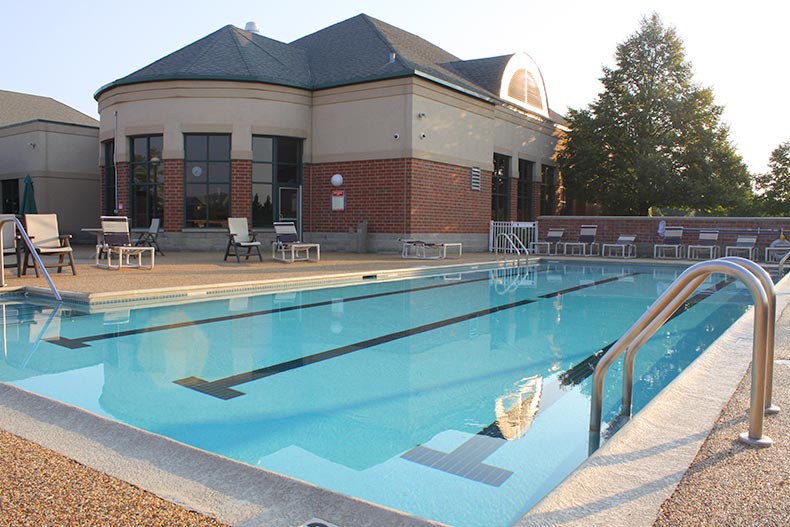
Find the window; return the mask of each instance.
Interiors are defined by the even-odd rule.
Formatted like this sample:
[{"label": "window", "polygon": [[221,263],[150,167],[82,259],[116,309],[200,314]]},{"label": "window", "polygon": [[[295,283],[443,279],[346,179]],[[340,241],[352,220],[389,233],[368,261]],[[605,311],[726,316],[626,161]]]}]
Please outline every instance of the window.
[{"label": "window", "polygon": [[288,220],[296,221],[298,217],[298,190],[302,176],[302,140],[293,138],[262,136],[253,136],[252,212],[252,225],[258,228],[272,226],[273,221]]},{"label": "window", "polygon": [[129,214],[132,227],[148,227],[152,218],[162,218],[164,206],[164,173],[162,157],[162,150],[163,140],[161,135],[136,137],[130,139],[130,149],[131,153],[130,174]]},{"label": "window", "polygon": [[554,215],[556,212],[556,201],[555,197],[556,191],[553,166],[541,165],[541,209],[540,213],[544,215]]},{"label": "window", "polygon": [[532,182],[534,167],[534,162],[526,160],[519,159],[519,174],[517,194],[517,221],[533,221],[532,200]]},{"label": "window", "polygon": [[491,219],[494,221],[509,221],[509,181],[510,157],[498,154],[494,154],[494,169],[492,181],[492,212]]},{"label": "window", "polygon": [[230,157],[230,135],[209,135],[187,134],[185,138],[185,227],[190,228],[221,227],[225,226],[230,213],[231,164]]},{"label": "window", "polygon": [[103,196],[103,215],[116,215],[116,176],[114,154],[114,140],[103,142],[103,157],[104,161],[103,176],[103,184],[102,188]]}]

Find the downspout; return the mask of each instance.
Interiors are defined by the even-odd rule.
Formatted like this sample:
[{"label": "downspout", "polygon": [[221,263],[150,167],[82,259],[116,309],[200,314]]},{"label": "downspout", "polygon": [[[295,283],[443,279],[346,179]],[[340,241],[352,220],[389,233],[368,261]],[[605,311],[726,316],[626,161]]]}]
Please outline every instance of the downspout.
[{"label": "downspout", "polygon": [[114,128],[113,151],[114,186],[115,186],[114,190],[115,194],[114,205],[114,212],[116,216],[119,213],[118,202],[119,189],[118,184],[117,155],[118,138],[117,133],[117,121],[118,113],[116,109],[114,112]]}]

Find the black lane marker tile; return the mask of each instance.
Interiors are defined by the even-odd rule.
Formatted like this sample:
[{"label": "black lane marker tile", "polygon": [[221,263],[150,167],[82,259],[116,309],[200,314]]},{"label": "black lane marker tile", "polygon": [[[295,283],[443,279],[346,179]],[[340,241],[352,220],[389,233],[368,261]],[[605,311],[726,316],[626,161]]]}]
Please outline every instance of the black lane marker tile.
[{"label": "black lane marker tile", "polygon": [[589,283],[590,284],[583,284],[562,290],[540,295],[539,298],[544,299],[551,298],[587,288],[603,284],[620,280],[627,277],[637,276],[643,273],[639,272],[633,272],[631,273],[625,274]]},{"label": "black lane marker tile", "polygon": [[500,486],[514,473],[508,470],[483,463],[484,460],[504,444],[505,440],[495,438],[480,434],[476,434],[454,450],[448,453],[439,451],[423,446],[418,446],[402,454],[400,458],[419,464],[494,487]]},{"label": "black lane marker tile", "polygon": [[[89,342],[153,332],[170,330],[206,324],[280,313],[297,310],[333,305],[334,299],[310,304],[284,307],[210,318],[149,327],[83,337],[75,339],[55,339],[47,340],[53,343],[74,349],[78,347],[87,347]],[[488,276],[484,277],[433,285],[410,289],[384,292],[353,297],[343,299],[343,302],[350,302],[407,293],[423,291],[472,283],[489,280]]]},{"label": "black lane marker tile", "polygon": [[[562,373],[559,377],[562,386],[574,386],[580,384],[591,375],[592,375],[600,359],[617,341],[613,341],[571,368]],[[728,277],[723,280],[689,298],[689,300],[682,304],[667,320],[668,322],[690,309],[700,302],[734,281],[734,278]]]},{"label": "black lane marker tile", "polygon": [[361,350],[440,328],[472,319],[490,315],[501,311],[533,303],[535,299],[528,299],[495,307],[396,332],[359,342],[277,364],[234,375],[213,381],[208,381],[194,377],[173,381],[176,383],[207,394],[221,393],[228,396],[219,398],[228,399],[244,394],[233,390],[237,395],[224,391],[228,388],[301,367],[320,362]]},{"label": "black lane marker tile", "polygon": [[47,342],[71,349],[77,349],[87,347],[89,347],[89,345],[83,343],[82,339],[70,339],[63,337],[51,337],[42,339]]}]

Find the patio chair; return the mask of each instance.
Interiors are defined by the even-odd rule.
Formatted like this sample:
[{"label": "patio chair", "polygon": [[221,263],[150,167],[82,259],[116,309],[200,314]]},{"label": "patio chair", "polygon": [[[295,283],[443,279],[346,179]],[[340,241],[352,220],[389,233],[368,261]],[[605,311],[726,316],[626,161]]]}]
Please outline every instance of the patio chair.
[{"label": "patio chair", "polygon": [[[549,255],[558,253],[562,238],[564,234],[564,228],[550,228],[547,233],[546,238],[542,241],[536,241],[530,242],[529,247],[530,252],[535,255],[544,254]],[[545,253],[541,252],[544,246],[546,251]],[[554,252],[552,254],[552,247],[554,248]]]},{"label": "patio chair", "polygon": [[[27,214],[24,216],[26,230],[35,251],[41,257],[43,266],[57,268],[57,272],[61,273],[63,267],[70,266],[73,274],[76,275],[72,248],[70,244],[71,235],[60,235],[56,214]],[[30,264],[31,254],[27,252],[24,259],[22,274],[25,275]],[[45,257],[58,256],[57,263],[48,264],[43,261]],[[34,270],[38,264],[34,261]],[[68,262],[65,261],[68,256]]]},{"label": "patio chair", "polygon": [[635,241],[636,235],[632,235],[620,235],[615,243],[602,244],[602,256],[607,257],[636,258],[636,248]]},{"label": "patio chair", "polygon": [[747,235],[743,236],[739,235],[737,238],[734,246],[725,246],[725,256],[746,256],[747,259],[752,260],[756,260],[757,252],[756,246],[757,236],[753,235]]},{"label": "patio chair", "polygon": [[591,256],[598,255],[600,249],[599,245],[595,240],[597,232],[597,225],[582,225],[580,228],[580,232],[578,241],[572,242],[565,242],[563,245],[563,254],[568,256],[570,248],[570,255]]},{"label": "patio chair", "polygon": [[683,231],[683,227],[666,227],[664,234],[664,238],[663,243],[654,245],[654,258],[683,258],[683,247],[682,243]]},{"label": "patio chair", "polygon": [[[153,270],[156,250],[152,247],[143,247],[132,245],[130,236],[128,219],[124,216],[100,216],[103,238],[102,242],[96,245],[95,262],[98,267],[121,270],[123,267]],[[150,265],[143,266],[143,256],[147,252],[150,256]],[[130,264],[130,259],[133,255],[137,257],[137,264]],[[117,256],[117,263],[113,263],[113,256]],[[104,258],[104,263],[100,262]]]},{"label": "patio chair", "polygon": [[235,255],[237,262],[240,262],[239,249],[247,249],[245,260],[249,259],[252,249],[256,250],[260,261],[262,262],[262,256],[260,250],[260,242],[255,240],[256,234],[249,230],[246,216],[239,218],[228,218],[228,225],[229,237],[224,260],[226,261],[231,254]]},{"label": "patio chair", "polygon": [[153,218],[149,227],[146,231],[141,232],[135,243],[136,246],[142,246],[153,247],[161,256],[165,256],[157,242],[160,228],[160,218]]},{"label": "patio chair", "polygon": [[[16,224],[14,221],[15,215],[0,215],[0,221],[7,220],[2,226],[3,244],[2,248],[4,259],[4,267],[15,267],[17,270],[17,277],[21,276],[23,249],[24,246],[22,240],[18,239]],[[6,258],[13,255],[15,259],[13,263],[9,263]],[[36,268],[36,273],[38,277],[38,269]]]},{"label": "patio chair", "polygon": [[718,257],[719,252],[719,248],[717,244],[718,240],[718,230],[701,230],[699,236],[697,243],[693,245],[689,245],[687,251],[687,255],[689,259],[713,259]]},{"label": "patio chair", "polygon": [[[462,243],[458,242],[449,243],[437,242],[430,242],[414,239],[399,239],[403,244],[401,256],[405,259],[433,259],[460,258],[462,255]],[[447,248],[453,248],[458,251],[448,256]]]},{"label": "patio chair", "polygon": [[[300,241],[294,222],[275,222],[274,227],[276,236],[276,240],[272,243],[272,256],[274,260],[289,263],[296,261],[320,261],[320,244],[312,243],[305,243]],[[310,251],[315,248],[315,259],[310,258]]]}]

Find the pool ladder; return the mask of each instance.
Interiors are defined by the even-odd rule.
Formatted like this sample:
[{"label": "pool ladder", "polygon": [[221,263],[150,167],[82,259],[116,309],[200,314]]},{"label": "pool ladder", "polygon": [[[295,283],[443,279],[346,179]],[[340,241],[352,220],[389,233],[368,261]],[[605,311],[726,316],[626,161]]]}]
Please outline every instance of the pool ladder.
[{"label": "pool ladder", "polygon": [[750,260],[738,257],[727,257],[696,264],[686,269],[613,346],[601,358],[594,370],[589,433],[589,454],[593,453],[600,445],[601,425],[604,382],[606,373],[612,364],[624,353],[622,402],[621,417],[627,420],[631,415],[635,357],[640,348],[675,312],[712,273],[721,273],[741,280],[751,292],[754,303],[754,318],[750,414],[748,432],[739,434],[739,441],[751,446],[768,447],[772,442],[771,438],[763,434],[763,415],[778,413],[780,408],[772,404],[773,365],[776,306],[775,290],[770,276],[761,266]]},{"label": "pool ladder", "polygon": [[[3,231],[2,227],[9,222],[15,222],[17,230],[22,237],[28,249],[28,251],[33,257],[36,263],[43,274],[49,285],[53,295],[59,302],[63,302],[61,295],[55,286],[39,255],[35,249],[27,233],[17,217],[0,219],[0,246],[3,246]],[[4,255],[0,251],[0,288],[6,285],[4,277]],[[18,266],[23,263],[17,261]]]},{"label": "pool ladder", "polygon": [[515,253],[518,260],[520,260],[522,253],[527,261],[529,256],[529,251],[520,239],[519,237],[512,233],[501,233],[496,236],[494,247],[494,252],[499,253],[500,249],[505,252]]}]

